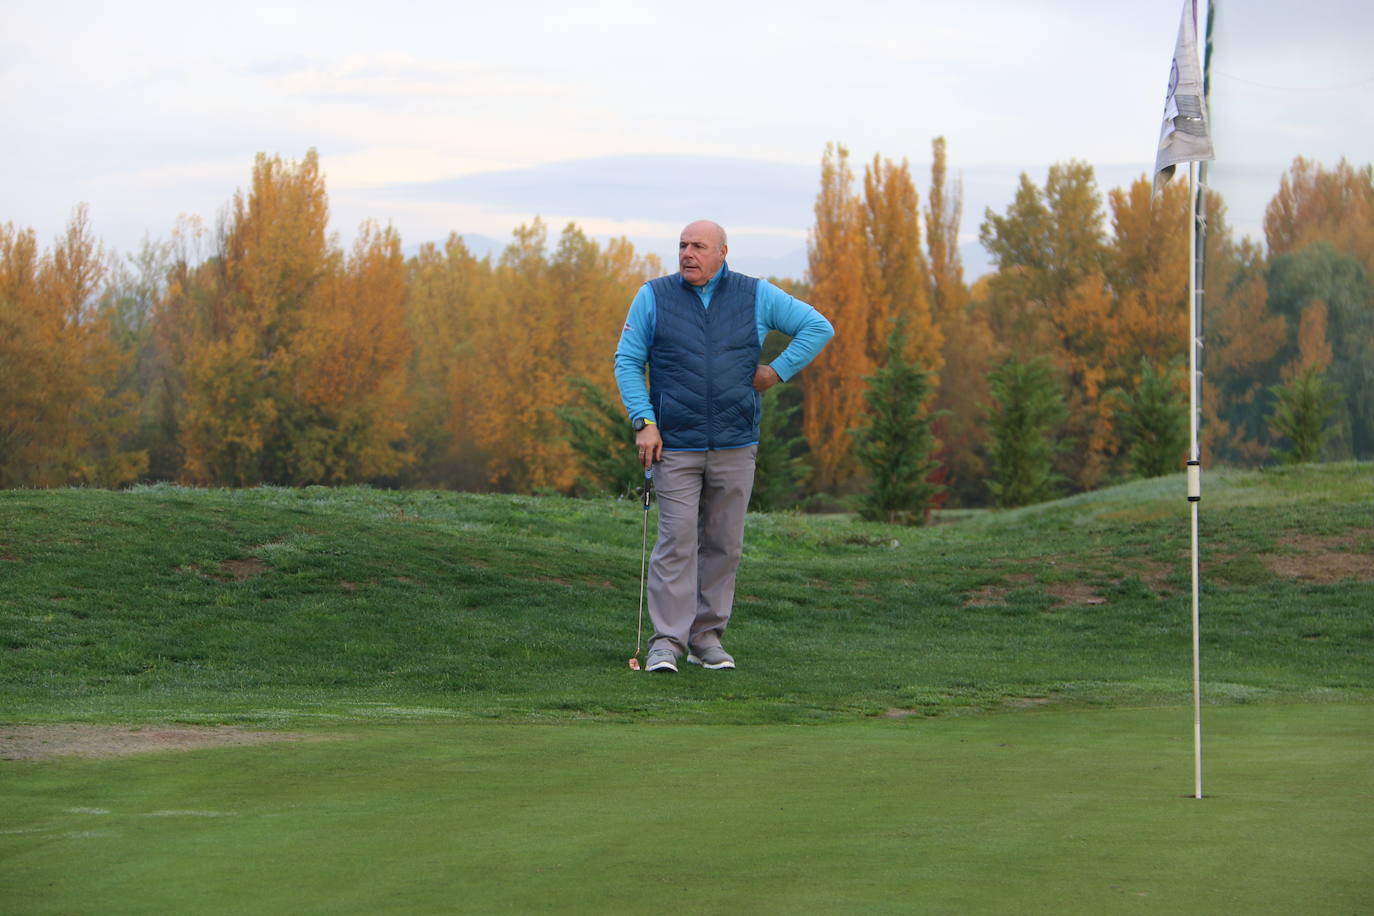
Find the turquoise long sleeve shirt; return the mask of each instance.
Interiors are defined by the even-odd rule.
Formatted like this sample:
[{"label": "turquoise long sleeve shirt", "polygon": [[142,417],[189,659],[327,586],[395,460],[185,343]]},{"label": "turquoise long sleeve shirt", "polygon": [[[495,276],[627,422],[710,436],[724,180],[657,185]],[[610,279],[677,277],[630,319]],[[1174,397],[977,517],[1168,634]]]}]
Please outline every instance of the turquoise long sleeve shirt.
[{"label": "turquoise long sleeve shirt", "polygon": [[[811,361],[833,336],[834,330],[830,322],[812,306],[789,295],[761,278],[757,284],[755,316],[761,346],[769,330],[777,330],[792,337],[791,342],[770,365],[785,383]],[[656,328],[656,303],[652,288],[646,283],[640,289],[631,304],[614,358],[615,375],[622,401],[630,417],[656,421],[647,389],[645,369]],[[709,308],[711,297],[721,274],[720,270],[705,285],[695,288],[703,308]]]}]

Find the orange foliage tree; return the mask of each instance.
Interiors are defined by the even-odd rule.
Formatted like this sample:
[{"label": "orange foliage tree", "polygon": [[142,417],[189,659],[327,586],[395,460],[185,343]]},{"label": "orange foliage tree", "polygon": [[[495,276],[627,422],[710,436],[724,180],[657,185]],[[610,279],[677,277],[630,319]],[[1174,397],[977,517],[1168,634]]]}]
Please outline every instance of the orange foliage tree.
[{"label": "orange foliage tree", "polygon": [[98,302],[108,266],[103,250],[92,234],[86,207],[79,206],[51,250],[40,258],[33,230],[19,230],[8,224],[0,228],[0,486],[117,485],[131,481],[146,467],[147,453],[124,447],[124,441],[137,422],[136,394],[119,391],[129,360],[115,342],[110,313]]},{"label": "orange foliage tree", "polygon": [[804,394],[803,434],[809,444],[813,490],[833,490],[852,478],[857,468],[851,429],[857,428],[864,408],[865,377],[872,374],[876,364],[869,350],[869,333],[873,314],[885,315],[888,307],[882,293],[872,288],[878,272],[874,251],[865,242],[863,207],[853,191],[853,174],[848,165],[848,151],[842,146],[828,144],[822,161],[820,189],[814,206],[815,222],[808,245],[808,274],[813,306],[825,314],[835,328],[835,336],[803,375]]},{"label": "orange foliage tree", "polygon": [[404,365],[408,355],[408,338],[403,318],[404,266],[396,233],[365,224],[351,258],[345,258],[327,236],[328,203],[317,155],[312,149],[299,164],[259,154],[254,167],[250,192],[236,194],[214,258],[194,267],[183,261],[176,264],[160,316],[165,326],[159,336],[177,370],[176,422],[183,459],[182,478],[192,483],[224,485],[338,483],[394,474],[404,463]]},{"label": "orange foliage tree", "polygon": [[1107,255],[1107,274],[1116,299],[1116,322],[1104,353],[1117,383],[1126,383],[1122,375],[1135,371],[1143,355],[1155,366],[1167,366],[1173,359],[1187,356],[1189,304],[1187,300],[1189,259],[1188,248],[1189,197],[1187,183],[1178,181],[1167,184],[1158,198],[1152,199],[1151,181],[1141,176],[1126,189],[1114,189],[1108,194],[1112,212],[1113,240]]}]

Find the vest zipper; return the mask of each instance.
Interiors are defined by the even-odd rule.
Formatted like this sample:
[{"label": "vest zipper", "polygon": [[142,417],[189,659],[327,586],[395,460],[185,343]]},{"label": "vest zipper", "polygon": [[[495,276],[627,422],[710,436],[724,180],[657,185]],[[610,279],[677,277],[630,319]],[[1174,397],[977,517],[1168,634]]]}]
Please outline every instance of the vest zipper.
[{"label": "vest zipper", "polygon": [[[714,348],[713,325],[709,308],[703,308],[703,317],[705,325],[705,364],[706,390],[706,409],[704,418],[707,450],[714,449],[714,411],[713,407],[714,393]],[[712,297],[718,295],[720,291],[719,286]]]}]

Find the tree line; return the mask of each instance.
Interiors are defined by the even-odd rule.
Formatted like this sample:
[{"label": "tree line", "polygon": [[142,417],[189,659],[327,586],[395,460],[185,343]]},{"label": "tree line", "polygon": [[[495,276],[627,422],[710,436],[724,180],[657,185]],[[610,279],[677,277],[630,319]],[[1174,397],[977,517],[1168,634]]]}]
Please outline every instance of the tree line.
[{"label": "tree line", "polygon": [[[80,205],[62,234],[43,250],[31,229],[0,225],[0,487],[117,486],[155,479],[210,486],[342,484],[575,493],[633,488],[636,474],[611,371],[611,355],[633,292],[665,266],[621,238],[601,245],[571,223],[553,240],[541,219],[518,228],[500,255],[478,257],[457,234],[406,256],[395,229],[365,222],[347,251],[328,233],[329,199],[316,154],[295,161],[262,154],[213,227],[184,218],[170,235],[122,258],[104,250]],[[795,383],[770,391],[756,503],[762,507],[856,501],[872,516],[920,521],[934,504],[1011,505],[1180,468],[1186,443],[1187,193],[1178,181],[1153,198],[1148,178],[1101,195],[1090,166],[1077,161],[1054,165],[1041,186],[1025,174],[1005,211],[987,210],[978,232],[995,269],[969,285],[960,262],[961,189],[938,137],[923,203],[908,164],[876,156],[856,175],[845,147],[830,144],[823,155],[805,278],[774,281],[820,308],[837,327],[835,340]],[[1207,194],[1206,331],[1203,440],[1205,461],[1252,465],[1292,454],[1304,459],[1374,457],[1374,189],[1371,168],[1298,161],[1284,177],[1264,216],[1265,244],[1232,238],[1221,199]]]}]

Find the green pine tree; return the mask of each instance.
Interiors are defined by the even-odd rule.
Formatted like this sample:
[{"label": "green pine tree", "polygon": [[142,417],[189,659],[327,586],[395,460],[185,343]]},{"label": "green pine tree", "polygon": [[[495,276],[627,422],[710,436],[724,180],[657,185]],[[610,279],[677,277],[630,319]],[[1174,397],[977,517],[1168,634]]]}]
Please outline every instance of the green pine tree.
[{"label": "green pine tree", "polygon": [[926,407],[929,394],[928,373],[905,358],[906,326],[904,317],[888,336],[886,363],[866,380],[867,424],[856,431],[858,460],[870,477],[869,487],[861,497],[859,513],[863,519],[912,525],[923,524],[944,487],[932,481],[932,476],[939,466],[932,456],[934,445],[930,415]]},{"label": "green pine tree", "polygon": [[1163,372],[1158,372],[1147,357],[1142,357],[1140,371],[1140,382],[1133,393],[1116,392],[1124,405],[1117,413],[1118,425],[1130,447],[1130,460],[1135,473],[1147,479],[1182,470],[1188,447],[1188,407],[1185,393],[1178,383],[1178,363]]},{"label": "green pine tree", "polygon": [[634,432],[620,404],[587,379],[579,377],[568,380],[569,384],[577,391],[584,403],[556,408],[555,412],[567,428],[570,442],[578,458],[581,472],[578,477],[578,487],[586,491],[607,493],[626,498],[637,496],[643,483],[644,471],[636,453]]},{"label": "green pine tree", "polygon": [[997,505],[1004,508],[1026,505],[1052,498],[1058,480],[1052,471],[1053,459],[1059,448],[1051,438],[1054,427],[1067,416],[1063,398],[1056,384],[1048,361],[1043,356],[1025,363],[1013,355],[989,375],[990,387],[996,404],[991,417],[993,447],[989,485]]},{"label": "green pine tree", "polygon": [[1270,390],[1277,398],[1270,422],[1271,432],[1290,441],[1290,448],[1279,453],[1282,461],[1287,464],[1307,463],[1319,460],[1324,445],[1331,432],[1331,421],[1339,398],[1317,367],[1309,366],[1298,373],[1288,384],[1272,386]]},{"label": "green pine tree", "polygon": [[801,411],[799,403],[785,404],[781,397],[785,386],[777,385],[763,393],[763,410],[760,427],[760,440],[756,457],[755,478],[749,505],[751,511],[774,511],[785,507],[793,501],[805,470],[804,460],[801,455],[805,448],[804,440],[798,431],[799,425],[793,418]]}]

